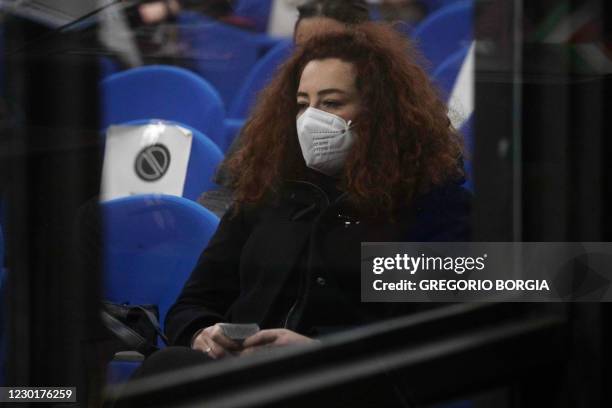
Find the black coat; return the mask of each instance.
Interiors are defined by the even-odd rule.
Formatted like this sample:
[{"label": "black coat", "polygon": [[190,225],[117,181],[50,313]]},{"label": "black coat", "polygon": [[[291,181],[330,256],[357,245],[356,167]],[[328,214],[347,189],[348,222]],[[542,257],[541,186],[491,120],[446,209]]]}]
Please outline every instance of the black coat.
[{"label": "black coat", "polygon": [[296,181],[288,183],[274,204],[245,208],[233,216],[231,210],[222,219],[216,233],[202,254],[195,269],[166,318],[166,331],[172,344],[188,345],[193,334],[199,329],[220,322],[257,323],[263,328],[286,327],[309,336],[314,336],[344,327],[362,324],[413,311],[419,305],[390,303],[360,303],[360,260],[361,242],[406,241],[464,241],[469,239],[471,194],[456,183],[437,188],[416,200],[414,205],[399,212],[394,222],[373,221],[356,217],[347,202],[346,195],[326,192],[315,184]]}]

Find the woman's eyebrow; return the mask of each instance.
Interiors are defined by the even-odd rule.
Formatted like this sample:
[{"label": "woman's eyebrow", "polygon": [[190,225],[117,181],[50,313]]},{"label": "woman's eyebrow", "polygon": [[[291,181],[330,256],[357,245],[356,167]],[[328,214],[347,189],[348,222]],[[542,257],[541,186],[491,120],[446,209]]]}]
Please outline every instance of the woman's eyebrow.
[{"label": "woman's eyebrow", "polygon": [[323,96],[328,94],[335,93],[346,94],[346,92],[340,89],[334,88],[327,88],[329,89],[324,89],[318,92],[318,95]]},{"label": "woman's eyebrow", "polygon": [[[346,94],[348,93],[340,89],[334,88],[327,88],[329,89],[324,89],[317,92],[318,96],[324,96],[330,94],[336,93],[341,94]],[[308,97],[308,94],[305,92],[297,92],[297,97]]]}]

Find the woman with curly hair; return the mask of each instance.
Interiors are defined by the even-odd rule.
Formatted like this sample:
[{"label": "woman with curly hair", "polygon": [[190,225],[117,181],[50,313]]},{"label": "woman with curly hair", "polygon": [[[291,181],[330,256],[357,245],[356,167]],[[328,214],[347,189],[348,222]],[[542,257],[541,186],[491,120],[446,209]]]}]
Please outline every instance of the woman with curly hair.
[{"label": "woman with curly hair", "polygon": [[[390,27],[367,23],[313,38],[297,50],[266,89],[243,132],[244,143],[227,164],[234,180],[235,205],[225,216],[166,320],[167,334],[173,344],[187,346],[216,359],[231,354],[247,354],[264,347],[306,343],[323,333],[391,317],[396,308],[360,302],[360,242],[413,241],[460,241],[469,239],[470,194],[459,185],[463,182],[461,138],[449,123],[446,107],[417,61],[415,49]],[[263,329],[240,345],[224,336],[220,322],[256,323]]]},{"label": "woman with curly hair", "polygon": [[[297,7],[298,17],[294,29],[294,43],[299,46],[311,37],[318,34],[340,31],[349,26],[369,21],[369,11],[365,0],[307,0]],[[242,144],[242,132],[234,140],[226,154],[226,158],[218,168],[213,181],[218,185],[216,189],[203,192],[197,201],[221,218],[233,202],[232,177],[227,168],[227,163],[231,157],[239,148]]]},{"label": "woman with curly hair", "polygon": [[[462,188],[461,143],[446,114],[446,108],[417,62],[414,49],[392,29],[370,23],[311,39],[295,52],[264,92],[243,133],[244,143],[228,163],[233,176],[235,197],[233,208],[227,212],[166,319],[166,332],[173,346],[150,355],[141,367],[138,377],[234,355],[241,356],[274,347],[312,343],[324,334],[416,311],[418,304],[360,303],[360,242],[419,241],[460,241],[469,239],[470,194]],[[226,336],[222,323],[257,323],[262,330],[239,343]]]}]

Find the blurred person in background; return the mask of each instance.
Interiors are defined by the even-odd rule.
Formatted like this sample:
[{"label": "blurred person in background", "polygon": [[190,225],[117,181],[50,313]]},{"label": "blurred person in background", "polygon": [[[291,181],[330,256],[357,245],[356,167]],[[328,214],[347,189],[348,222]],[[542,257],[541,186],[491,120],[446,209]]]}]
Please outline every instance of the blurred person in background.
[{"label": "blurred person in background", "polygon": [[145,24],[156,24],[165,21],[171,20],[178,14],[181,9],[181,5],[178,0],[164,0],[162,1],[153,1],[140,4],[137,8],[140,20]]},{"label": "blurred person in background", "polygon": [[179,16],[182,11],[189,11],[199,13],[217,21],[242,28],[249,28],[248,22],[233,14],[233,1],[229,0],[150,0],[128,7],[125,11],[128,22],[142,59],[139,64],[129,64],[119,60],[119,67],[126,68],[143,64],[158,64],[182,66],[190,69],[189,51],[179,32]]},{"label": "blurred person in background", "polygon": [[353,25],[365,22],[369,20],[369,11],[365,0],[350,0],[346,1],[332,0],[309,0],[298,7],[299,16],[294,29],[294,40],[299,46],[315,34],[341,30],[349,25]]},{"label": "blurred person in background", "polygon": [[390,22],[404,22],[413,27],[426,17],[428,13],[427,1],[413,0],[378,0],[371,3],[378,3],[378,9],[383,20]]},{"label": "blurred person in background", "polygon": [[[279,347],[311,344],[322,335],[420,310],[424,305],[405,303],[361,303],[360,293],[360,242],[423,241],[462,241],[470,239],[470,193],[461,187],[463,180],[461,138],[450,125],[445,106],[418,61],[413,47],[390,27],[366,23],[356,27],[311,38],[298,49],[263,92],[243,133],[243,143],[227,163],[236,199],[231,211],[227,212],[166,319],[166,331],[172,346],[150,356],[135,375],[140,377],[233,356],[242,356]],[[263,329],[239,344],[224,335],[219,323],[256,323]]]},{"label": "blurred person in background", "polygon": [[173,21],[181,10],[192,10],[206,15],[215,19],[225,19],[232,15],[233,11],[233,0],[149,0],[137,6],[138,15],[141,21],[145,24],[155,24],[168,21]]}]

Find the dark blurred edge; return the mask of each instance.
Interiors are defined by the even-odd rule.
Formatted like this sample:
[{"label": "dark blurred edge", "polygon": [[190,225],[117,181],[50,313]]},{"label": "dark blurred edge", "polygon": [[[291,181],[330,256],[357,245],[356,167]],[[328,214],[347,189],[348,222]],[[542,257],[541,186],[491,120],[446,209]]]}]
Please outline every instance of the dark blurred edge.
[{"label": "dark blurred edge", "polygon": [[[100,260],[94,256],[84,259],[80,256],[79,239],[75,226],[78,208],[88,199],[98,194],[102,158],[99,151],[98,60],[95,56],[88,57],[71,54],[93,38],[77,31],[49,36],[43,41],[36,41],[49,32],[45,28],[17,17],[5,16],[4,31],[6,56],[5,87],[8,106],[0,139],[2,189],[8,202],[6,231],[8,251],[8,340],[6,385],[37,386],[76,386],[78,401],[84,406],[93,405],[98,398],[102,379],[95,345],[99,331],[97,304],[100,292]],[[95,211],[89,221],[94,224],[99,222]]]},{"label": "dark blurred edge", "polygon": [[[108,389],[109,401],[121,394],[124,406],[225,407],[297,407],[328,406],[342,396],[354,406],[365,406],[360,398],[375,398],[383,407],[390,395],[374,394],[392,382],[408,404],[430,404],[501,386],[511,386],[520,407],[552,406],[561,407],[568,390],[558,389],[558,384],[563,380],[565,364],[564,356],[568,345],[565,304],[504,304],[472,304],[456,305],[377,324],[330,336],[320,345],[305,350],[286,350],[275,355],[258,355],[253,358],[227,361],[144,379],[127,389]],[[533,394],[531,387],[535,382],[539,391]],[[372,395],[363,395],[362,390],[371,390]]]},{"label": "dark blurred edge", "polygon": [[[608,116],[612,110],[611,73],[581,72],[571,47],[566,44],[551,44],[527,40],[525,32],[516,33],[516,29],[525,30],[536,21],[542,21],[542,12],[549,12],[562,2],[544,2],[477,0],[476,37],[483,47],[477,47],[475,97],[476,113],[474,125],[476,135],[474,165],[476,194],[474,220],[476,241],[564,241],[569,242],[612,241],[612,175],[609,169],[609,159],[612,155],[612,126]],[[612,382],[612,353],[606,345],[612,340],[612,309],[610,303],[570,304],[567,317],[568,348],[563,355],[567,362],[564,381],[556,385],[560,389],[572,390],[566,404],[573,407],[612,407],[612,392],[607,385]],[[612,37],[612,3],[602,0],[573,0],[566,3],[568,7],[575,10],[588,5],[594,19],[600,22],[597,42],[610,44]],[[522,10],[522,14],[510,19],[503,13],[490,13],[488,21],[484,14],[503,5],[508,5],[506,11]],[[541,379],[534,381],[531,393],[536,396]],[[553,402],[544,400],[542,406],[556,406]],[[518,137],[513,131],[517,125]]]}]

